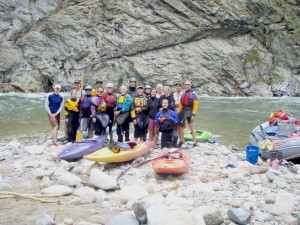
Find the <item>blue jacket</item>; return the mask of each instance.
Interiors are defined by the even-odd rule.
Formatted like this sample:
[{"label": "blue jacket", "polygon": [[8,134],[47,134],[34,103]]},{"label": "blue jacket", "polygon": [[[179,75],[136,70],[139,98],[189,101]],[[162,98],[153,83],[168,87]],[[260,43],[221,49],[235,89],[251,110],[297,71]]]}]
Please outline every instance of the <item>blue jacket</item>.
[{"label": "blue jacket", "polygon": [[47,95],[45,102],[45,106],[46,110],[49,114],[60,113],[64,105],[63,102],[63,97],[59,94],[57,95],[54,93]]},{"label": "blue jacket", "polygon": [[169,117],[171,121],[173,124],[177,124],[178,122],[178,118],[176,114],[173,110],[168,110],[170,109],[166,110],[164,109],[162,110],[161,110],[156,114],[154,122],[157,125],[159,125],[158,119],[161,117]]},{"label": "blue jacket", "polygon": [[115,109],[114,107],[114,111],[121,111],[121,113],[124,113],[130,111],[131,106],[132,102],[132,98],[129,94],[125,94],[126,97],[125,98],[123,103],[121,102],[120,101],[120,97],[123,95],[119,94],[117,99],[117,103]]}]

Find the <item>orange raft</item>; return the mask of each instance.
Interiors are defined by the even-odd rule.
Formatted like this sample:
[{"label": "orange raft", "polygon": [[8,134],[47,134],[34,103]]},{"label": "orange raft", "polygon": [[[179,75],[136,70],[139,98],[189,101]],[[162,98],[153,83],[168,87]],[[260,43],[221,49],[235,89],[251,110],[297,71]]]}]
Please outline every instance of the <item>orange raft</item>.
[{"label": "orange raft", "polygon": [[[162,158],[152,161],[152,166],[154,170],[156,173],[165,174],[180,174],[185,172],[189,169],[190,163],[190,158],[189,154],[185,151],[176,151]],[[165,153],[161,153],[160,155],[167,154]]]}]

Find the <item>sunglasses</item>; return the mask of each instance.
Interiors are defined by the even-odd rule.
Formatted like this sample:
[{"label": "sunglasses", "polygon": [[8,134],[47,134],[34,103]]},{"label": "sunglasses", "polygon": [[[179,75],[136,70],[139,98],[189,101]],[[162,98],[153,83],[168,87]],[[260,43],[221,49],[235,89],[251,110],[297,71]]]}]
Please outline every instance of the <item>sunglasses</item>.
[{"label": "sunglasses", "polygon": [[107,87],[108,89],[112,89],[114,87]]},{"label": "sunglasses", "polygon": [[183,85],[189,86],[192,84],[185,84]]}]

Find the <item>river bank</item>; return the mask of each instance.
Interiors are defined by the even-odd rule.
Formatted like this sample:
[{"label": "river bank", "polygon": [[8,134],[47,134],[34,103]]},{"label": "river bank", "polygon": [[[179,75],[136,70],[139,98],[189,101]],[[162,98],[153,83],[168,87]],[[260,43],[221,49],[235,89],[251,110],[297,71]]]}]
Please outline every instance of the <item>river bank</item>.
[{"label": "river bank", "polygon": [[[104,163],[94,163],[83,159],[75,162],[68,162],[57,159],[56,154],[66,146],[52,147],[49,134],[38,134],[34,136],[20,136],[14,140],[8,140],[0,143],[0,192],[15,192],[53,201],[61,203],[43,203],[23,197],[16,198],[1,198],[6,195],[0,193],[2,205],[0,224],[34,224],[38,218],[33,216],[40,215],[45,212],[47,216],[58,224],[104,224],[125,225],[138,224],[139,220],[148,225],[185,224],[197,225],[206,224],[236,224],[232,221],[241,224],[297,224],[297,217],[300,213],[300,169],[298,165],[287,164],[279,167],[279,170],[270,169],[266,163],[259,160],[258,165],[254,166],[246,161],[244,152],[237,149],[218,144],[199,143],[197,147],[188,149],[192,159],[190,170],[185,174],[174,176],[163,176],[154,173],[150,163],[138,168],[132,168],[116,183],[116,177],[129,166],[131,162],[114,164]],[[148,159],[157,156],[161,149],[153,149],[143,159]],[[57,197],[46,197],[53,194]],[[137,198],[143,198],[137,202]]]}]

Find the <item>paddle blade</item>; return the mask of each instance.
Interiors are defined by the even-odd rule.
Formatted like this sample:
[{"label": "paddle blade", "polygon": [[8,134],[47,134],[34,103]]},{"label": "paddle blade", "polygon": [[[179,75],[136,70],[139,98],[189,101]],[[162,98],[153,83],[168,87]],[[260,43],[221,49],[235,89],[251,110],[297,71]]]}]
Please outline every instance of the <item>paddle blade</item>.
[{"label": "paddle blade", "polygon": [[79,129],[76,134],[76,140],[74,141],[79,142],[83,141],[83,136],[81,131]]},{"label": "paddle blade", "polygon": [[260,149],[265,149],[265,144],[263,142],[259,141],[259,145]]},{"label": "paddle blade", "polygon": [[269,150],[272,150],[273,148],[273,146],[270,140],[267,139],[266,142],[266,144]]}]

